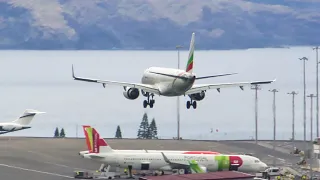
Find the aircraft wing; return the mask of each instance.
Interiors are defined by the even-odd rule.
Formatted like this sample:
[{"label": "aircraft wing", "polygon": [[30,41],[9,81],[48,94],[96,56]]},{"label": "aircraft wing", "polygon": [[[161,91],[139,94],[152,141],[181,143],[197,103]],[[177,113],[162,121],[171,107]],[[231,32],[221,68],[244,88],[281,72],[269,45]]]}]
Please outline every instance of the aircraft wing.
[{"label": "aircraft wing", "polygon": [[178,163],[172,162],[166,157],[168,156],[165,156],[163,152],[161,152],[164,159],[166,163],[168,163],[172,170],[173,169],[190,169],[190,165],[188,164],[182,163]]},{"label": "aircraft wing", "polygon": [[5,134],[13,131],[2,131],[4,132],[0,132],[0,136],[1,134]]},{"label": "aircraft wing", "polygon": [[229,83],[211,84],[196,84],[185,93],[186,95],[198,93],[202,91],[205,91],[211,89],[215,89],[219,91],[217,92],[220,92],[220,88],[238,87],[240,87],[243,91],[243,86],[249,86],[259,84],[269,84],[277,80],[270,80],[268,81],[261,81],[243,82]]},{"label": "aircraft wing", "polygon": [[153,93],[157,95],[160,95],[160,92],[158,88],[152,87],[154,86],[144,84],[136,83],[121,82],[117,81],[104,80],[94,79],[78,77],[75,76],[73,66],[72,67],[72,75],[74,79],[75,80],[89,82],[99,83],[103,85],[104,88],[106,84],[107,85],[116,85],[126,87],[136,88],[142,90],[144,90],[146,92]]}]

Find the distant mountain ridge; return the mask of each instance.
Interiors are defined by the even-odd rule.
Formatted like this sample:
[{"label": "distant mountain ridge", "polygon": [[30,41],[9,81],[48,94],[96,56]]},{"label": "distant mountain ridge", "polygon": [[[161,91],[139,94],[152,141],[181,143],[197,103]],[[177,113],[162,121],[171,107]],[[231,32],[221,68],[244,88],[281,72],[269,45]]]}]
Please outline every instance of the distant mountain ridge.
[{"label": "distant mountain ridge", "polygon": [[180,44],[188,48],[192,31],[196,33],[196,49],[235,49],[269,47],[276,47],[284,45],[292,45],[296,46],[307,45],[320,45],[320,0],[238,0],[232,1],[220,0],[97,0],[0,0],[0,49],[136,49],[174,49],[176,45]]}]

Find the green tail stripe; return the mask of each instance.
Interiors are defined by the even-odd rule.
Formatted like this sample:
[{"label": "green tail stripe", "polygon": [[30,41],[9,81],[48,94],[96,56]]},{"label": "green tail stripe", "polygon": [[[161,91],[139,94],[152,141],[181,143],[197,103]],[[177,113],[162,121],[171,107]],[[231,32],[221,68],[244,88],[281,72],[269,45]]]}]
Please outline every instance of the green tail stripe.
[{"label": "green tail stripe", "polygon": [[89,127],[87,129],[88,138],[90,143],[90,147],[91,149],[90,150],[94,149],[93,148],[93,142],[92,129],[93,128]]},{"label": "green tail stripe", "polygon": [[190,166],[191,170],[192,170],[197,173],[204,173],[204,172],[195,160],[190,160],[192,161],[189,161]]},{"label": "green tail stripe", "polygon": [[220,156],[215,156],[215,160],[217,161],[218,165],[218,171],[223,171],[221,170],[229,169],[229,164],[230,164],[229,160],[229,156],[225,156],[224,155]]},{"label": "green tail stripe", "polygon": [[188,67],[192,62],[193,64],[193,52],[192,54],[188,61],[186,69],[187,67],[188,69]]}]

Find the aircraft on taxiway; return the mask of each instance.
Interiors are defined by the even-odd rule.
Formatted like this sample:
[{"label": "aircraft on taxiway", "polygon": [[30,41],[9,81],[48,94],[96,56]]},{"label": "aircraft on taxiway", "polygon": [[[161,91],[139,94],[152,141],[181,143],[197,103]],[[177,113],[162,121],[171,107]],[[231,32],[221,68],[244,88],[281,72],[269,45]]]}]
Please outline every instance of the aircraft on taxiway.
[{"label": "aircraft on taxiway", "polygon": [[28,109],[26,109],[24,113],[18,118],[13,121],[9,122],[6,122],[0,123],[0,134],[4,134],[8,133],[25,129],[28,129],[32,127],[29,125],[33,119],[36,114],[39,114],[44,113],[46,112],[41,112],[36,110]]}]

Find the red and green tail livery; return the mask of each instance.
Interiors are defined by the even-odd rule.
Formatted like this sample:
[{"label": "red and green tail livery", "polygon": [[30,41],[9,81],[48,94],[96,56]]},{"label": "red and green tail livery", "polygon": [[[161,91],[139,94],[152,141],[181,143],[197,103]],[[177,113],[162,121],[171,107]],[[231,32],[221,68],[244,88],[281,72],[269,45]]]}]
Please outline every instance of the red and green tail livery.
[{"label": "red and green tail livery", "polygon": [[186,70],[186,72],[192,73],[193,69],[194,52],[195,44],[195,33],[193,33],[192,36],[190,44],[190,46],[188,60]]}]

